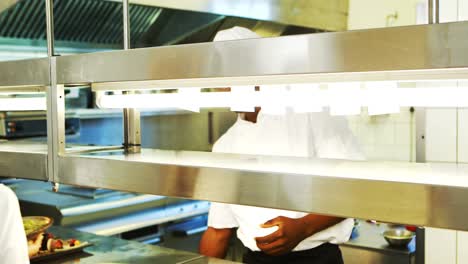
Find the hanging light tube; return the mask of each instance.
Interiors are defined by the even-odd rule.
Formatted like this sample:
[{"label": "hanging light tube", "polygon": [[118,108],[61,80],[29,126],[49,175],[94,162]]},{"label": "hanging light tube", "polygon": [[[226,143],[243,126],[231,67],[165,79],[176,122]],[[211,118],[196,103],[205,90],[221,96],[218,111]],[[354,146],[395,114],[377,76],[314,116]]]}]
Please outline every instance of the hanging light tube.
[{"label": "hanging light tube", "polygon": [[246,87],[233,87],[230,92],[200,92],[200,88],[184,88],[175,93],[116,95],[103,95],[98,98],[97,103],[100,108],[138,108],[169,109],[180,108],[198,112],[200,108],[224,108],[229,107],[234,111],[251,112],[256,107],[261,107],[265,113],[274,114],[283,114],[286,108],[292,108],[296,113],[309,112],[319,112],[325,107],[329,107],[332,115],[346,115],[359,114],[362,107],[367,107],[370,115],[375,115],[393,113],[398,113],[401,107],[468,107],[468,86],[461,85],[457,82],[447,84],[441,83],[432,86],[424,84],[424,87],[407,88],[398,86],[396,82],[373,82],[363,83],[353,82],[351,83],[335,83],[322,87],[317,84],[296,84],[284,86],[262,86],[260,91],[255,91],[254,86]]}]

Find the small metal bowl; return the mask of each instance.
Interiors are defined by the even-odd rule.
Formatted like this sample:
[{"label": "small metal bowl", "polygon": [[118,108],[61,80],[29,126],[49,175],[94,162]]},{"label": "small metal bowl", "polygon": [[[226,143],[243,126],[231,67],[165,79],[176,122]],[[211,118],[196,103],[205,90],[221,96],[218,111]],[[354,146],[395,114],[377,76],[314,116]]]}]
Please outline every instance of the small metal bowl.
[{"label": "small metal bowl", "polygon": [[414,233],[405,229],[391,229],[384,232],[383,235],[385,239],[391,246],[396,247],[403,248],[408,246],[408,245],[414,237],[415,235]]}]

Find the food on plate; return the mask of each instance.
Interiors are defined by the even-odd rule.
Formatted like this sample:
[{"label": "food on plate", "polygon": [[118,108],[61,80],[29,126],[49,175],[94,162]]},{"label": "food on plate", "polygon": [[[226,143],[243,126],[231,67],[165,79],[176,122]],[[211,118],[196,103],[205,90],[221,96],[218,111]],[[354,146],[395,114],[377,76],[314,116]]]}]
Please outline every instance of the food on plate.
[{"label": "food on plate", "polygon": [[42,216],[29,216],[27,217],[23,217],[23,223],[25,232],[28,239],[28,240],[32,240],[35,241],[38,235],[43,232],[49,227],[52,225],[53,221],[51,218]]},{"label": "food on plate", "polygon": [[29,254],[30,258],[40,255],[52,253],[58,251],[63,251],[78,247],[82,244],[79,240],[75,239],[66,239],[68,240],[56,238],[50,233],[42,233],[34,240],[28,240],[28,244]]},{"label": "food on plate", "polygon": [[34,216],[32,217],[23,217],[23,223],[25,231],[27,236],[28,242],[28,252],[31,259],[41,255],[45,255],[60,251],[66,251],[70,249],[76,248],[83,244],[78,240],[73,238],[69,239],[63,239],[55,238],[52,234],[44,232],[51,225],[53,221],[51,218],[38,216]]}]

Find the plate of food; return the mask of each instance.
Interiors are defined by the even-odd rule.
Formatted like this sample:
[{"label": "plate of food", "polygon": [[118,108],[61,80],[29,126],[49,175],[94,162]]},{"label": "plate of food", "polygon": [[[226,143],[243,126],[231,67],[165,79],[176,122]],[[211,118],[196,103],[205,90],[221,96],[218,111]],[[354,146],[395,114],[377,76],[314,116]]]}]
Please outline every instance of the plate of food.
[{"label": "plate of food", "polygon": [[40,261],[54,258],[73,253],[82,251],[83,249],[92,245],[91,243],[83,242],[73,238],[67,238],[65,239],[57,238],[50,233],[44,232],[52,225],[53,221],[50,217],[36,216],[30,217],[23,217],[23,223],[28,242],[28,248],[30,260],[32,262]]},{"label": "plate of food", "polygon": [[[64,256],[72,253],[81,252],[85,248],[91,246],[92,244],[88,242],[83,242],[73,238],[65,239],[56,238],[52,234],[48,233],[41,234],[42,238],[40,237],[36,238],[41,242],[36,241],[32,241],[32,244],[28,240],[28,244],[30,251],[30,260],[32,263],[40,261],[52,259]],[[30,250],[33,249],[33,251]]]},{"label": "plate of food", "polygon": [[40,233],[42,233],[50,227],[53,223],[53,219],[48,217],[42,216],[29,216],[27,217],[23,217],[23,223],[26,235],[28,240],[35,240]]}]

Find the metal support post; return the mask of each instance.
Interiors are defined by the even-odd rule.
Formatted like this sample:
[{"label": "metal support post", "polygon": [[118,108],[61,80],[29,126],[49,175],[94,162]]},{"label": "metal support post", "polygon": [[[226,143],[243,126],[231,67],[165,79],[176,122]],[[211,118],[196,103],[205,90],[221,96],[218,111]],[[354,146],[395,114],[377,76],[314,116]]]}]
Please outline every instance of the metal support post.
[{"label": "metal support post", "polygon": [[[123,111],[124,143],[123,143],[125,151],[128,153],[138,153],[141,151],[140,112],[136,109],[131,109],[125,108]],[[123,0],[123,32],[124,50],[129,50],[131,45],[130,38],[130,31],[129,4],[128,0]]]},{"label": "metal support post", "polygon": [[428,23],[431,24],[435,24],[439,23],[439,0],[428,0]]},{"label": "metal support post", "polygon": [[[59,92],[56,83],[56,61],[54,57],[54,31],[53,8],[53,0],[45,0],[46,24],[47,49],[49,61],[49,71],[50,83],[46,90],[47,106],[47,124],[48,164],[47,168],[48,178],[52,183],[53,191],[58,191],[59,185],[56,181],[58,170],[58,155],[60,152],[60,146],[59,141],[63,142],[63,153],[64,151],[64,141],[65,143],[64,134],[61,137],[59,128],[60,126],[64,127],[64,120],[60,123],[57,110],[60,108],[60,101],[64,102],[64,97],[63,88],[59,100],[56,99]],[[64,104],[63,109],[62,113],[64,113]]]}]

